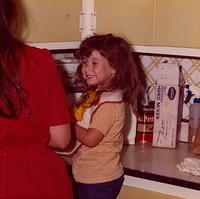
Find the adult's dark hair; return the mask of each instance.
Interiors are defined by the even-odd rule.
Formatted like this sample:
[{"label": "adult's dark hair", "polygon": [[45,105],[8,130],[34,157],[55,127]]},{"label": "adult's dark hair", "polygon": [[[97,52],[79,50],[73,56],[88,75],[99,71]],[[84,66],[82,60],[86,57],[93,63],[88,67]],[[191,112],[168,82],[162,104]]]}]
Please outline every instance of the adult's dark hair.
[{"label": "adult's dark hair", "polygon": [[140,82],[137,66],[134,61],[133,54],[132,56],[133,51],[131,47],[127,42],[127,41],[120,37],[115,36],[111,34],[105,35],[97,35],[87,38],[81,42],[79,50],[77,53],[77,57],[82,59],[84,58],[88,58],[91,54],[94,49],[100,52],[100,54],[106,58],[111,66],[117,71],[109,86],[108,90],[120,89],[124,90],[124,98],[127,102],[133,106],[133,110],[136,110],[137,104],[137,100],[140,87]]},{"label": "adult's dark hair", "polygon": [[11,119],[17,119],[20,115],[23,104],[25,104],[25,95],[24,97],[25,90],[21,87],[19,79],[19,60],[18,60],[20,49],[22,49],[23,43],[15,38],[14,34],[16,26],[16,4],[15,0],[0,0],[0,117],[3,117]]}]

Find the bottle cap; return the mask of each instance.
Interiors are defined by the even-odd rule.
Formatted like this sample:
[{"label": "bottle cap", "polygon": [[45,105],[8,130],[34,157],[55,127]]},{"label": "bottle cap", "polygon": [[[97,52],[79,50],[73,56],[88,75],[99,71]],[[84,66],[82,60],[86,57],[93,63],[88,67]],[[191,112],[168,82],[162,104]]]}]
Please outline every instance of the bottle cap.
[{"label": "bottle cap", "polygon": [[200,103],[200,98],[195,98],[193,102],[196,103]]}]

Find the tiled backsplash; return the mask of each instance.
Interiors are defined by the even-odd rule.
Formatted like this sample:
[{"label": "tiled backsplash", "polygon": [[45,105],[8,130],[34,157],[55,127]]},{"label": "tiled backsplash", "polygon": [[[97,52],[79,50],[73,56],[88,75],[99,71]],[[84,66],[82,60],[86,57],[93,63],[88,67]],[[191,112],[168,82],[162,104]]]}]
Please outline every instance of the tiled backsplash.
[{"label": "tiled backsplash", "polygon": [[[147,83],[149,87],[150,85],[149,95],[150,99],[154,100],[155,96],[156,73],[157,71],[158,64],[162,63],[166,60],[170,63],[175,63],[182,66],[182,70],[184,78],[186,83],[190,85],[193,85],[200,88],[200,57],[199,59],[195,58],[177,57],[158,56],[145,54],[146,55],[139,55],[140,60],[144,68],[144,70],[147,76]],[[188,119],[189,107],[190,103],[186,104],[184,104],[183,109],[183,119]],[[185,93],[185,98],[186,96],[186,91]]]}]

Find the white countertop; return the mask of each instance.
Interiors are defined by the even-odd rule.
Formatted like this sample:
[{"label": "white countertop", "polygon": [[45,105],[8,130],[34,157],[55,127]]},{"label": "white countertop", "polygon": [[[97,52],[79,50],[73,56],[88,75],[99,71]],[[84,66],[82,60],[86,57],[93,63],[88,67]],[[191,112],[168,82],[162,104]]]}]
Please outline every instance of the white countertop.
[{"label": "white countertop", "polygon": [[152,147],[150,143],[144,143],[140,142],[135,145],[124,145],[122,153],[122,161],[125,168],[125,174],[127,175],[138,176],[146,179],[150,179],[171,184],[174,184],[200,190],[200,176],[194,176],[193,174],[187,173],[180,171],[176,168],[176,165],[181,162],[187,157],[200,159],[200,155],[192,154],[191,149],[191,145],[184,143],[178,142],[176,149],[172,149]]}]

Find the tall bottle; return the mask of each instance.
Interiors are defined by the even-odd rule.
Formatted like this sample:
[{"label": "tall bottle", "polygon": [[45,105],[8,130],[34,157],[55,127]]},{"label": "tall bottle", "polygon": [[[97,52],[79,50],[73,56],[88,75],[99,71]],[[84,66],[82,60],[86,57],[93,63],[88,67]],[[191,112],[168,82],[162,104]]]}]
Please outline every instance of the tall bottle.
[{"label": "tall bottle", "polygon": [[188,140],[189,142],[193,142],[196,134],[197,134],[197,130],[199,125],[200,125],[200,88],[194,86],[190,86],[191,93],[192,92],[195,96],[195,97],[192,104],[190,105],[189,110],[189,133]]}]

